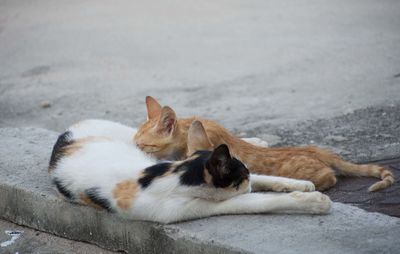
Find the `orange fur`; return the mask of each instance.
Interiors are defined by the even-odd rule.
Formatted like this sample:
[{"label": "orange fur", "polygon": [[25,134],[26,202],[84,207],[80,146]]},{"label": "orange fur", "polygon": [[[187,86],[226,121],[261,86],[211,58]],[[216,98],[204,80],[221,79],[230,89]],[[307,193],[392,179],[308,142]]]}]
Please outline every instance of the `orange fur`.
[{"label": "orange fur", "polygon": [[134,138],[135,141],[141,149],[159,158],[183,159],[192,151],[188,151],[188,131],[191,124],[194,120],[199,120],[204,127],[210,143],[208,150],[221,144],[227,144],[233,156],[244,162],[252,173],[281,176],[312,181],[318,190],[325,190],[335,185],[337,180],[336,173],[345,175],[374,177],[383,179],[370,187],[368,191],[375,191],[386,188],[393,184],[394,180],[394,175],[388,170],[383,167],[376,165],[357,165],[343,160],[337,155],[329,151],[315,147],[293,147],[271,148],[261,147],[250,144],[234,136],[226,129],[214,121],[196,118],[177,119],[175,112],[169,107],[161,107],[154,99],[148,96],[146,100],[149,118],[141,127]]},{"label": "orange fur", "polygon": [[139,187],[136,182],[136,181],[127,180],[117,184],[117,185],[113,190],[113,196],[116,200],[117,202],[117,206],[121,208],[122,209],[127,209],[131,207],[138,191],[139,191]]},{"label": "orange fur", "polygon": [[84,193],[80,193],[80,201],[85,204],[94,208],[99,209],[97,210],[102,210],[102,207],[96,204]]}]

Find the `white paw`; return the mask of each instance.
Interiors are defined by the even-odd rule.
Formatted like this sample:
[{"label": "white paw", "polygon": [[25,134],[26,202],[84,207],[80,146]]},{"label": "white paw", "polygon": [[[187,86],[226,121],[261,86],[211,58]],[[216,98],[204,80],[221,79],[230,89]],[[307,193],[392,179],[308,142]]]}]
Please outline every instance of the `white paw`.
[{"label": "white paw", "polygon": [[309,181],[299,180],[290,180],[292,179],[288,180],[283,183],[278,183],[273,186],[273,190],[275,191],[282,192],[290,192],[294,191],[309,192],[315,191],[315,187],[313,183]]},{"label": "white paw", "polygon": [[293,190],[301,191],[306,192],[311,192],[315,191],[315,185],[310,181],[299,180],[294,184],[294,188]]},{"label": "white paw", "polygon": [[253,145],[264,147],[268,147],[268,142],[265,141],[256,137],[251,137],[253,138],[243,138],[241,139]]},{"label": "white paw", "polygon": [[332,202],[330,198],[328,196],[317,191],[311,192],[303,192],[295,191],[289,194],[290,195],[296,199],[299,204],[299,211],[308,213],[317,214],[328,214],[330,211],[332,206]]},{"label": "white paw", "polygon": [[328,196],[319,192],[310,192],[308,193],[295,191],[289,194],[290,195],[296,199],[300,206],[306,212],[314,214],[325,214],[329,213],[330,210],[332,205],[332,202]]}]

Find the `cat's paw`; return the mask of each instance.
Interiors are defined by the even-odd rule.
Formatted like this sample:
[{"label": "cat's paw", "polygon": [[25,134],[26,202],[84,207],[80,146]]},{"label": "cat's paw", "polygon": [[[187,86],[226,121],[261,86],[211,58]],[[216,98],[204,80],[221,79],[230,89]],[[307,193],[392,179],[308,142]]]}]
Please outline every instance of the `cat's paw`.
[{"label": "cat's paw", "polygon": [[310,181],[301,180],[297,180],[296,183],[293,184],[293,191],[298,191],[307,192],[311,192],[315,191],[315,185]]},{"label": "cat's paw", "polygon": [[319,192],[311,192],[307,193],[295,191],[289,194],[290,195],[296,199],[304,209],[306,212],[314,214],[328,214],[330,211],[332,204],[332,202],[328,196]]},{"label": "cat's paw", "polygon": [[282,183],[283,182],[278,183],[273,186],[273,190],[279,192],[290,192],[294,191],[309,192],[315,191],[315,187],[313,183],[309,181],[301,180],[295,180],[290,179]]},{"label": "cat's paw", "polygon": [[251,137],[253,138],[242,138],[242,140],[253,145],[264,147],[269,147],[268,142],[265,141],[261,139],[256,137]]}]

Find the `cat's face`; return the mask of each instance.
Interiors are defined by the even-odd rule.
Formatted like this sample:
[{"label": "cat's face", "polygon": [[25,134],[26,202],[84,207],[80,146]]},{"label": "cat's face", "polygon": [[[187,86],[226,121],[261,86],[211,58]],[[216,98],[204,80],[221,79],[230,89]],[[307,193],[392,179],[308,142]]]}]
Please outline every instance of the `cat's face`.
[{"label": "cat's face", "polygon": [[205,164],[206,173],[211,177],[207,180],[216,188],[223,188],[232,194],[236,192],[243,193],[249,191],[249,171],[243,163],[230,155],[229,149],[227,145],[223,144],[215,148],[211,142],[201,122],[197,120],[194,120],[191,125],[188,132],[187,147],[188,145],[188,157],[198,154],[201,151],[212,151],[211,156]]},{"label": "cat's face", "polygon": [[243,163],[230,155],[229,150],[227,145],[223,144],[214,149],[210,158],[207,162],[205,166],[206,169],[212,177],[211,181],[214,187],[227,189],[228,191],[235,192],[239,191],[240,193],[249,192],[249,171]]},{"label": "cat's face", "polygon": [[232,187],[238,190],[241,189],[247,189],[249,182],[249,171],[243,163],[235,158],[230,156],[228,146],[223,144],[219,146],[214,150],[212,155],[206,164],[206,168],[212,176],[212,182],[215,187],[220,188]]},{"label": "cat's face", "polygon": [[186,155],[181,150],[183,145],[186,149],[186,144],[181,144],[182,140],[179,134],[177,120],[175,112],[169,106],[161,107],[152,97],[148,96],[146,99],[146,103],[148,114],[148,119],[139,129],[134,137],[134,141],[141,150],[153,156],[158,159],[169,159],[173,160],[182,159],[182,155]]},{"label": "cat's face", "polygon": [[173,168],[174,172],[183,172],[180,177],[181,184],[188,186],[207,186],[207,189],[195,189],[194,196],[217,201],[225,200],[244,193],[250,192],[249,172],[245,165],[237,159],[232,157],[229,152],[228,146],[223,144],[211,151],[197,151],[186,159],[186,161],[178,162],[176,167]]}]

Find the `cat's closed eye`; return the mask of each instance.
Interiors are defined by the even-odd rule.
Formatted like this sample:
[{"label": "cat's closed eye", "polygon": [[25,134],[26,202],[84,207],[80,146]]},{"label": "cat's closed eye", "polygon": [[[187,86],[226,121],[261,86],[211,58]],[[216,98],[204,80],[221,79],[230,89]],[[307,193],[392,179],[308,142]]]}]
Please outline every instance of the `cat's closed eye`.
[{"label": "cat's closed eye", "polygon": [[158,145],[146,144],[140,144],[141,146],[146,147],[160,147]]},{"label": "cat's closed eye", "polygon": [[138,147],[145,152],[149,152],[148,153],[161,151],[164,148],[157,145],[151,144],[137,144]]}]

